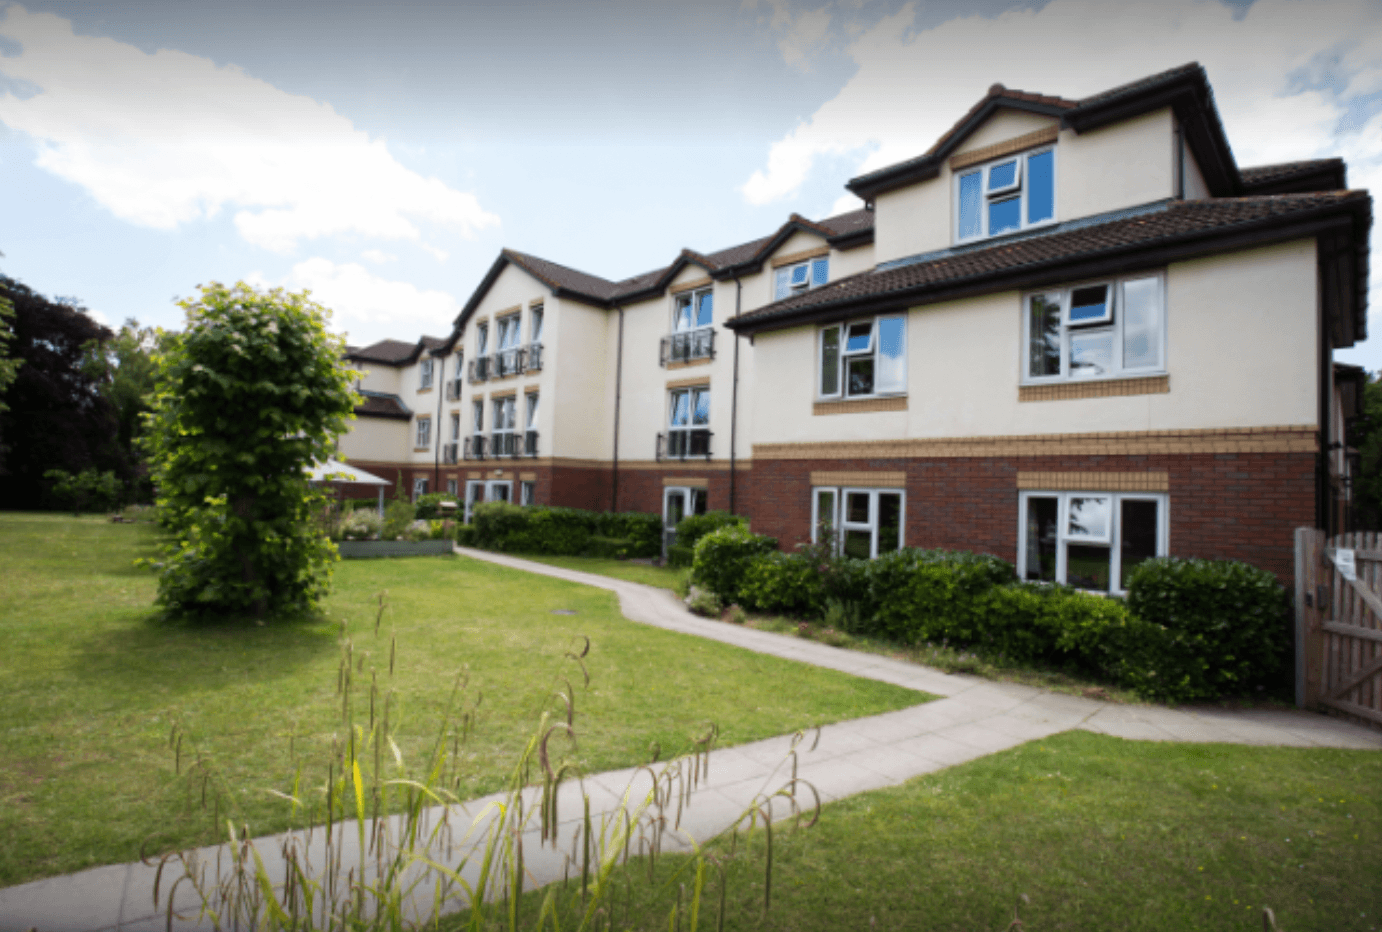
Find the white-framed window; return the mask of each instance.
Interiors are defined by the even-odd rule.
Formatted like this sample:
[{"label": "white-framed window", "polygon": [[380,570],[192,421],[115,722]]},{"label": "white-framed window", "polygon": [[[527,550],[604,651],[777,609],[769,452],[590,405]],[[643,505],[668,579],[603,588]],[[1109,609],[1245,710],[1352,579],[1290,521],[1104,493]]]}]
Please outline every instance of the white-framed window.
[{"label": "white-framed window", "polygon": [[531,480],[523,480],[520,485],[520,505],[535,505],[535,492],[536,482]]},{"label": "white-framed window", "polygon": [[479,322],[476,328],[476,353],[477,357],[485,355],[487,351],[489,326],[488,328],[488,322]]},{"label": "white-framed window", "polygon": [[513,394],[505,397],[492,400],[492,418],[490,456],[511,456],[516,454],[516,400]]},{"label": "white-framed window", "polygon": [[707,287],[674,295],[673,302],[673,333],[692,331],[713,326],[713,287]]},{"label": "white-framed window", "polygon": [[472,432],[477,435],[483,433],[484,425],[484,403],[482,399],[474,399],[472,403],[472,420],[473,428]]},{"label": "white-framed window", "polygon": [[461,416],[459,411],[453,411],[450,415],[450,439],[452,442],[461,440]]},{"label": "white-framed window", "polygon": [[829,279],[829,257],[818,257],[803,262],[779,268],[775,271],[774,284],[774,300],[780,300],[794,294],[825,285]]},{"label": "white-framed window", "polygon": [[1023,300],[1023,381],[1030,384],[1069,380],[1112,378],[1165,372],[1165,291],[1163,275],[1145,273],[1027,294]]},{"label": "white-framed window", "polygon": [[474,506],[484,502],[507,502],[511,501],[512,482],[504,480],[469,480],[466,484],[466,491],[464,517],[464,522],[469,524],[472,518]]},{"label": "white-framed window", "polygon": [[431,357],[420,360],[419,379],[419,388],[422,389],[432,388],[435,360]]},{"label": "white-framed window", "polygon": [[515,348],[519,345],[520,340],[521,318],[519,313],[500,318],[496,323],[498,337],[497,350],[500,351]]},{"label": "white-framed window", "polygon": [[528,456],[537,456],[538,432],[539,392],[528,392],[525,397],[526,413],[525,417],[524,454]]},{"label": "white-framed window", "polygon": [[812,492],[812,541],[832,540],[835,551],[847,557],[870,559],[880,554],[898,550],[905,546],[905,491],[900,489],[875,489],[840,487],[813,487]]},{"label": "white-framed window", "polygon": [[530,344],[538,344],[541,342],[544,319],[544,306],[539,304],[531,308],[530,313],[529,330],[530,334],[529,341]]},{"label": "white-framed window", "polygon": [[429,480],[425,477],[415,477],[413,483],[413,500],[415,501],[420,497],[428,493]]},{"label": "white-framed window", "polygon": [[417,419],[416,428],[415,446],[418,448],[430,448],[431,432],[431,421],[430,417],[426,417]]},{"label": "white-framed window", "polygon": [[822,327],[819,332],[817,362],[817,391],[820,398],[851,398],[904,393],[906,389],[906,315],[890,315]]},{"label": "white-framed window", "polygon": [[1168,553],[1168,496],[1164,494],[1091,491],[1040,492],[1024,491],[1019,494],[1019,522],[1017,570],[1021,580],[1056,582],[1091,591],[1124,593],[1129,572],[1141,561]]},{"label": "white-framed window", "polygon": [[454,496],[458,494],[458,480],[454,478],[449,478],[447,481],[447,494]]},{"label": "white-framed window", "polygon": [[677,459],[689,456],[708,456],[710,452],[710,433],[709,428],[711,395],[709,386],[673,390],[669,394],[669,410],[666,455]]},{"label": "white-framed window", "polygon": [[954,173],[955,242],[965,242],[1017,231],[1055,221],[1056,155],[1053,146],[995,160]]}]

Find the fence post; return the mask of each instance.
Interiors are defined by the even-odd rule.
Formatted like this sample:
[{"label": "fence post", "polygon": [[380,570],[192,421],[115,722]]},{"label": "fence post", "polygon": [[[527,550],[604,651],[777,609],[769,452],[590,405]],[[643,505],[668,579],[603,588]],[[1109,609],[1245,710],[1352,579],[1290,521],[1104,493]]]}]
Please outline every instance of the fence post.
[{"label": "fence post", "polygon": [[1295,533],[1295,698],[1298,708],[1310,708],[1319,702],[1322,666],[1320,619],[1325,608],[1318,603],[1321,589],[1320,585],[1321,557],[1326,542],[1324,532],[1313,528],[1301,527]]}]

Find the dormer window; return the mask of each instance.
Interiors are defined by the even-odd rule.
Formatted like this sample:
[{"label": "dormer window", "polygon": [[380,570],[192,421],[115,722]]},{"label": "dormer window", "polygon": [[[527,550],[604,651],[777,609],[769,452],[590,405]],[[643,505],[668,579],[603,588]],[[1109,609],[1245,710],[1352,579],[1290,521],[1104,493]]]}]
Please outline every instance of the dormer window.
[{"label": "dormer window", "polygon": [[1054,148],[1047,148],[997,160],[955,173],[956,195],[956,217],[955,238],[957,242],[966,242],[1018,231],[1050,222],[1055,219],[1054,175],[1055,167]]},{"label": "dormer window", "polygon": [[779,300],[815,287],[819,287],[827,283],[829,278],[829,257],[820,257],[777,269],[775,276],[774,300]]},{"label": "dormer window", "polygon": [[431,358],[424,358],[420,364],[420,390],[430,389],[432,387],[434,371],[434,360]]}]

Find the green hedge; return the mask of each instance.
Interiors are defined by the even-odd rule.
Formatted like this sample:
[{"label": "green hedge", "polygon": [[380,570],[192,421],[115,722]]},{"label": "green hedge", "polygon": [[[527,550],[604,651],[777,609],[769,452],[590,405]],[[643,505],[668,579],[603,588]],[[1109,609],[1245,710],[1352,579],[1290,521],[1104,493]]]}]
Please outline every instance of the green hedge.
[{"label": "green hedge", "polygon": [[1178,703],[1242,693],[1283,682],[1289,634],[1286,595],[1272,574],[1235,562],[1161,558],[1144,562],[1130,575],[1128,601],[1055,585],[1017,582],[1012,566],[990,555],[945,551],[904,550],[869,561],[834,558],[817,546],[786,555],[766,546],[769,541],[740,528],[716,531],[697,547],[692,579],[728,601],[752,610],[818,619],[833,605],[853,620],[853,632],[908,644],[942,641],[981,649],[987,654],[1019,663],[1052,663],[1109,678],[1149,699]]},{"label": "green hedge", "polygon": [[[461,512],[461,500],[459,495],[447,493],[429,493],[418,497],[415,502],[416,513],[417,519],[434,519],[444,517],[454,517]],[[440,503],[446,501],[457,503],[457,507],[448,511],[446,515],[441,514]]]},{"label": "green hedge", "polygon": [[676,526],[676,542],[668,551],[668,564],[675,567],[690,566],[693,560],[695,546],[702,537],[722,527],[746,523],[743,518],[721,511],[709,511],[704,514],[686,516]]},{"label": "green hedge", "polygon": [[604,513],[565,508],[516,505],[494,501],[474,506],[468,532],[458,532],[457,541],[463,545],[504,552],[561,555],[591,555],[625,557],[650,557],[660,554],[661,521],[657,515],[638,513]]}]

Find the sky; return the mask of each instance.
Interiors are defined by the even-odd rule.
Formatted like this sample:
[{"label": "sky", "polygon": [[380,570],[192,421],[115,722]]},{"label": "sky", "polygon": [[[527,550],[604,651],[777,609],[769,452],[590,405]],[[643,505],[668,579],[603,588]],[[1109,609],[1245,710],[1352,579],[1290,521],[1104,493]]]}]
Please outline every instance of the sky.
[{"label": "sky", "polygon": [[[842,184],[859,173],[922,153],[993,84],[1075,98],[1191,61],[1203,63],[1240,166],[1342,155],[1351,187],[1382,191],[1382,0],[1208,0],[1003,2],[999,0],[543,0],[539,2],[355,2],[351,0],[30,0],[24,4],[0,2],[0,271],[49,296],[76,299],[104,323],[182,324],[177,302],[211,280],[310,289],[352,344],[444,334],[502,248],[513,248],[614,280],[666,265],[684,246],[705,253],[768,234],[794,212],[818,219],[859,206]],[[1382,275],[1372,275],[1370,341],[1335,358],[1382,371]]]}]

